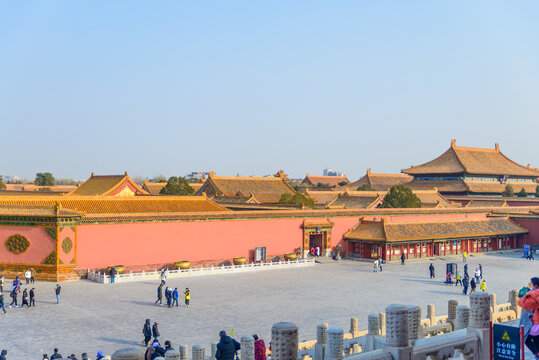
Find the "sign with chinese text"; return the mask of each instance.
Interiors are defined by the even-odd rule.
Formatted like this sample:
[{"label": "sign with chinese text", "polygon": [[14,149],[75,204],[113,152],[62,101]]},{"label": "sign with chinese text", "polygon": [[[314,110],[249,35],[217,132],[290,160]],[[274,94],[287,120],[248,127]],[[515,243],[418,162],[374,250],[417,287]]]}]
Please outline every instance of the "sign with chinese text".
[{"label": "sign with chinese text", "polygon": [[518,327],[497,324],[493,324],[493,360],[521,360],[521,341],[520,328]]}]

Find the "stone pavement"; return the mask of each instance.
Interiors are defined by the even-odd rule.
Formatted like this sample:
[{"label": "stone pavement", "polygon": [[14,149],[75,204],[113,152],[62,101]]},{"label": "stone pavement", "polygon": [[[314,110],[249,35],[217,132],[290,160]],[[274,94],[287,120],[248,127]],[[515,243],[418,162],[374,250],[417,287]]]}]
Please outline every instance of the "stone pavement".
[{"label": "stone pavement", "polygon": [[[384,265],[384,272],[372,273],[372,263],[351,261],[317,264],[313,267],[262,272],[169,280],[168,284],[183,290],[188,286],[191,290],[191,307],[170,308],[155,306],[157,282],[147,282],[106,285],[83,281],[62,284],[61,305],[55,304],[54,283],[37,283],[37,307],[28,309],[7,308],[8,315],[0,314],[1,334],[0,347],[9,349],[8,359],[41,359],[41,351],[51,354],[56,345],[64,357],[74,352],[79,357],[82,352],[87,352],[94,357],[98,349],[110,354],[119,348],[141,346],[143,321],[147,318],[158,322],[163,341],[170,338],[175,348],[181,343],[206,345],[208,352],[211,341],[217,341],[219,330],[235,328],[237,340],[243,335],[257,333],[269,344],[271,327],[277,321],[293,321],[299,328],[300,341],[315,338],[316,324],[325,321],[331,326],[339,326],[348,329],[351,316],[359,317],[359,329],[366,329],[368,312],[381,312],[391,303],[415,304],[421,306],[424,318],[427,304],[435,304],[437,314],[447,314],[447,299],[456,299],[461,303],[469,304],[467,297],[461,294],[462,288],[443,284],[446,260],[458,263],[461,270],[463,265],[461,259],[450,258],[433,260],[438,278],[430,280],[428,274],[428,261]],[[471,257],[467,260],[472,273],[478,263],[482,263],[489,292],[497,293],[499,303],[506,302],[508,290],[521,288],[531,277],[539,274],[539,263],[522,260],[517,253]],[[6,301],[10,301],[9,295],[5,294]]]}]

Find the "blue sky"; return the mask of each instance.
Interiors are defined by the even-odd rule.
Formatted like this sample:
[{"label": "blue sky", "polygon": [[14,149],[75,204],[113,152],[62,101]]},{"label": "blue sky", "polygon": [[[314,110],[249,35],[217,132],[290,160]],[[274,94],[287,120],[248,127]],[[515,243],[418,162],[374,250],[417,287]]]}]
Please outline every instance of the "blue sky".
[{"label": "blue sky", "polygon": [[528,1],[309,1],[161,1],[79,1],[1,2],[0,8],[0,174],[33,177],[36,172],[52,171],[55,176],[83,179],[90,175],[129,172],[132,176],[183,175],[191,171],[213,170],[220,175],[265,175],[282,168],[293,177],[303,177],[307,172],[320,175],[324,166],[346,172],[353,181],[371,167],[375,172],[392,172],[433,159],[448,148],[453,137],[460,146],[492,147],[498,141],[504,153],[520,163],[539,167],[537,136],[539,129],[539,2]]}]

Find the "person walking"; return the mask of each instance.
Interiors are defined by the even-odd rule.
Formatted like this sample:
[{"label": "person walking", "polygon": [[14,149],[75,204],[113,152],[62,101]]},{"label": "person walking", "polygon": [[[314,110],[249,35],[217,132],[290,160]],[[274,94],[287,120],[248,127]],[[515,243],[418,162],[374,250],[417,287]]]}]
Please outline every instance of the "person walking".
[{"label": "person walking", "polygon": [[404,253],[404,251],[401,255],[401,265],[405,265],[405,261],[406,257]]},{"label": "person walking", "polygon": [[470,286],[471,290],[470,289],[470,294],[474,292],[475,292],[476,288],[476,282],[474,278],[472,278],[470,282]]},{"label": "person walking", "polygon": [[8,312],[5,309],[4,299],[3,292],[0,291],[0,309],[2,309],[5,315]]},{"label": "person walking", "polygon": [[109,272],[110,278],[110,283],[115,283],[115,277],[117,273],[117,269],[116,271],[115,267],[111,267]]},{"label": "person walking", "polygon": [[162,305],[162,300],[163,292],[162,287],[163,289],[163,282],[161,282],[157,289],[157,299],[155,303],[154,304],[160,303],[158,304],[161,305]]},{"label": "person walking", "polygon": [[435,269],[433,265],[433,263],[431,263],[429,267],[430,278],[433,279],[431,278],[435,278]]},{"label": "person walking", "polygon": [[25,306],[23,305],[27,305],[27,307],[30,307],[29,302],[28,290],[26,289],[24,289],[22,296],[22,303],[21,308]]},{"label": "person walking", "polygon": [[161,276],[160,274],[162,284],[165,284],[167,275],[167,272],[165,268],[164,267],[161,271]]},{"label": "person walking", "polygon": [[480,278],[483,279],[483,271],[482,266],[483,265],[479,264],[479,270]]},{"label": "person walking", "polygon": [[383,259],[380,257],[378,257],[378,264],[380,272],[384,271],[383,270],[382,266],[383,264]]},{"label": "person walking", "polygon": [[188,288],[187,287],[184,293],[185,297],[185,306],[189,308],[190,306],[190,289]]},{"label": "person walking", "polygon": [[253,337],[255,341],[254,344],[254,359],[257,360],[266,360],[266,347],[264,341],[265,340],[260,339],[258,335],[256,333]]},{"label": "person walking", "polygon": [[539,286],[539,278],[535,277],[531,279],[532,289],[518,299],[517,303],[523,310],[521,316],[520,323],[524,328],[525,344],[535,356],[536,360],[539,356],[539,312],[536,310],[539,309]]},{"label": "person walking", "polygon": [[57,305],[58,304],[60,303],[60,299],[61,287],[58,283],[55,288],[55,293],[57,301]]},{"label": "person walking", "polygon": [[17,287],[13,284],[11,292],[12,301],[9,306],[10,308],[14,306],[13,305],[16,307],[18,307],[17,300],[17,296],[18,296],[16,288]]},{"label": "person walking", "polygon": [[26,284],[27,286],[30,282],[31,278],[31,272],[29,268],[28,270],[26,270],[25,274]]},{"label": "person walking", "polygon": [[3,292],[4,280],[4,276],[2,275],[0,275],[0,292]]},{"label": "person walking", "polygon": [[178,303],[179,294],[177,288],[177,286],[172,293],[172,295],[173,303],[172,301],[172,306],[173,308],[175,303],[177,308],[179,306]]},{"label": "person walking", "polygon": [[462,254],[463,262],[466,263],[467,256],[467,252],[465,250]]},{"label": "person walking", "polygon": [[35,288],[31,288],[30,293],[29,291],[30,303],[29,301],[30,305],[30,306],[34,306],[35,308]]},{"label": "person walking", "polygon": [[378,260],[376,259],[373,264],[373,272],[377,272],[378,264]]},{"label": "person walking", "polygon": [[150,321],[150,319],[146,319],[144,324],[142,332],[144,336],[144,340],[141,342],[145,345],[143,346],[148,346],[150,339],[151,341],[152,331]]},{"label": "person walking", "polygon": [[171,289],[167,286],[165,289],[165,296],[167,304],[167,305],[170,309],[172,302],[172,293]]},{"label": "person walking", "polygon": [[487,288],[485,280],[482,280],[481,285],[480,283],[480,288],[483,292],[486,291]]},{"label": "person walking", "polygon": [[467,295],[469,283],[469,278],[465,276],[462,283],[463,285],[463,294],[466,295]]},{"label": "person walking", "polygon": [[35,277],[36,273],[35,269],[31,268],[30,269],[31,274],[30,283],[33,284],[35,283]]},{"label": "person walking", "polygon": [[458,286],[459,282],[461,286],[463,285],[462,282],[462,280],[460,272],[457,272],[456,279],[456,286]]},{"label": "person walking", "polygon": [[480,275],[480,269],[478,268],[476,268],[474,272],[475,279],[477,283],[479,283]]},{"label": "person walking", "polygon": [[240,343],[228,336],[224,330],[221,330],[219,334],[220,338],[215,355],[216,360],[234,360],[234,356],[241,347]]},{"label": "person walking", "polygon": [[469,276],[468,271],[468,266],[466,263],[464,266],[464,276],[466,276],[464,277]]},{"label": "person walking", "polygon": [[529,254],[529,259],[534,261],[534,257],[535,249],[530,249]]},{"label": "person walking", "polygon": [[154,341],[158,341],[160,335],[158,327],[158,323],[156,322],[155,321],[152,327],[152,334],[154,338]]}]

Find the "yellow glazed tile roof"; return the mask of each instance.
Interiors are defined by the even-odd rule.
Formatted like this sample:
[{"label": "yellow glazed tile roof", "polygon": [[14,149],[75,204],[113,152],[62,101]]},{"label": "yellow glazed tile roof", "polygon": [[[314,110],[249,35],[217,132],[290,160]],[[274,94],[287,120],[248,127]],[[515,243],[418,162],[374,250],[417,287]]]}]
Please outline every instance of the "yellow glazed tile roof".
[{"label": "yellow glazed tile roof", "polygon": [[137,195],[147,195],[148,192],[139,187],[128,175],[126,171],[124,175],[95,175],[92,173],[90,178],[73,191],[68,194],[70,196],[74,195],[76,196],[80,195],[89,196],[102,196],[110,194],[121,187],[127,182],[135,189],[136,189]]},{"label": "yellow glazed tile roof", "polygon": [[375,191],[384,191],[394,186],[406,183],[412,180],[412,178],[410,175],[402,174],[390,174],[372,173],[370,168],[368,169],[366,174],[358,180],[348,185],[344,186],[345,190],[356,191],[361,185],[370,185],[371,189]]},{"label": "yellow glazed tile roof", "polygon": [[319,183],[323,184],[327,184],[330,186],[337,186],[342,182],[350,183],[346,176],[320,176],[307,174],[303,181],[303,183],[307,184],[316,185]]}]

